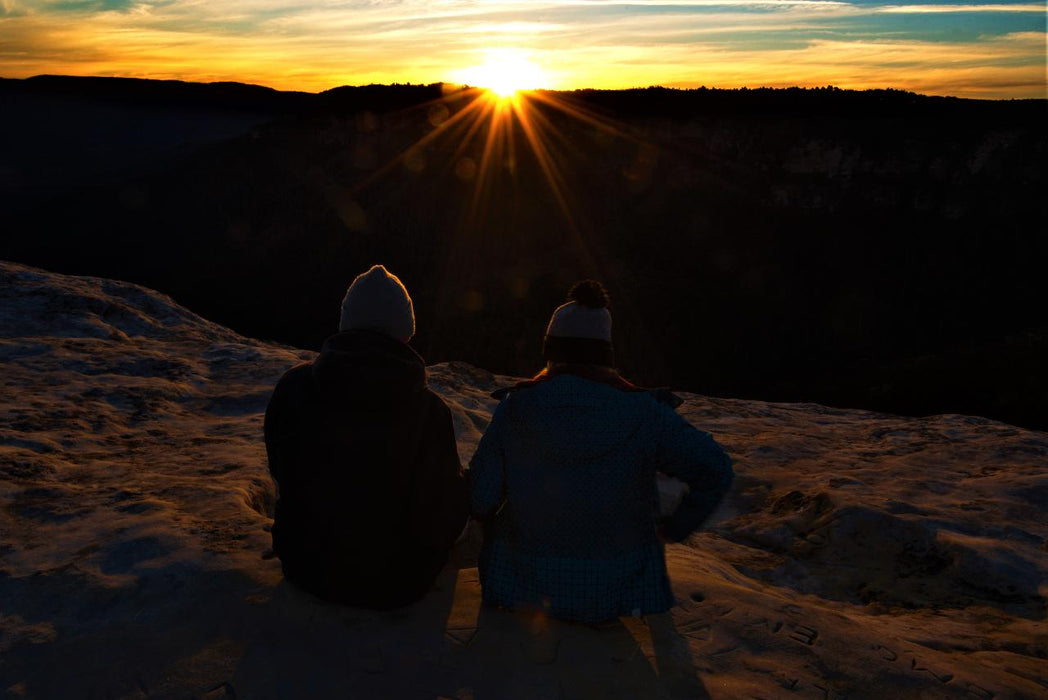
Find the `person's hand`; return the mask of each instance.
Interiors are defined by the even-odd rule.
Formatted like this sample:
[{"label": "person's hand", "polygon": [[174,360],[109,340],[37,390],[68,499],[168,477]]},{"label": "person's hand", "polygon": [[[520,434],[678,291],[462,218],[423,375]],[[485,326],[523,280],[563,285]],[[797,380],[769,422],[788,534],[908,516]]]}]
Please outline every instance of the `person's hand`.
[{"label": "person's hand", "polygon": [[659,518],[668,518],[676,511],[684,497],[690,492],[688,485],[677,479],[659,472],[656,475],[656,483],[659,499]]}]

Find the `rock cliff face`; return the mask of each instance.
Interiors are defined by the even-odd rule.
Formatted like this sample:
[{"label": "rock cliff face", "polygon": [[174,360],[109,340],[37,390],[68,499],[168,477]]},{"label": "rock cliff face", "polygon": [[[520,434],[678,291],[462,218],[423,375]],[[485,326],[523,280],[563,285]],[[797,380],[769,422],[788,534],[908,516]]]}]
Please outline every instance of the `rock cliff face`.
[{"label": "rock cliff face", "polygon": [[[586,627],[480,608],[476,571],[462,552],[425,601],[400,612],[381,614],[324,605],[281,584],[279,563],[266,556],[274,491],[265,467],[260,424],[269,393],[282,372],[311,353],[244,337],[194,315],[157,292],[110,280],[64,276],[6,262],[0,265],[0,412],[0,687],[11,697],[266,697],[311,696],[505,698],[563,697],[868,698],[888,697],[1031,698],[1048,694],[1048,636],[1045,632],[1048,518],[1048,435],[975,417],[950,415],[916,419],[820,406],[714,399],[684,393],[683,415],[723,443],[736,460],[737,486],[709,528],[667,551],[678,604],[669,615]],[[462,458],[466,463],[492,413],[490,391],[513,380],[454,361],[430,367],[430,382],[453,410]]]}]

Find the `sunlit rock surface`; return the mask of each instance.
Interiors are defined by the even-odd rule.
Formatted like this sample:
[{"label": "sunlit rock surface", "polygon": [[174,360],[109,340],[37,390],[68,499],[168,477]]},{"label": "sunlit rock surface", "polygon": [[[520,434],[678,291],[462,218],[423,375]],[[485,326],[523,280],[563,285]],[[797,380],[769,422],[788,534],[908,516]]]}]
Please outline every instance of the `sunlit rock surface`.
[{"label": "sunlit rock surface", "polygon": [[[100,697],[623,698],[1035,698],[1048,696],[1048,584],[1048,435],[974,417],[905,418],[805,404],[773,404],[685,395],[681,413],[722,442],[736,459],[736,489],[707,529],[667,552],[678,603],[671,614],[588,627],[481,608],[472,552],[464,546],[427,598],[409,609],[383,614],[323,604],[282,584],[278,562],[267,555],[274,490],[265,466],[261,418],[272,387],[284,370],[312,354],[239,336],[144,288],[108,280],[61,276],[6,262],[0,265],[0,650],[0,691],[11,697]],[[492,413],[490,391],[513,381],[459,362],[430,367],[430,383],[452,407],[462,460],[467,462]]]}]

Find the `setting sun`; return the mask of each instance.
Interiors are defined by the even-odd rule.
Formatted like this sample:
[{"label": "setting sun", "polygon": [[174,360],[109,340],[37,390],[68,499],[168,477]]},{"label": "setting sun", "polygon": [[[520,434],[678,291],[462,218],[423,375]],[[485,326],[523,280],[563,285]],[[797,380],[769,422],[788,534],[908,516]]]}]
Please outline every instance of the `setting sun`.
[{"label": "setting sun", "polygon": [[549,87],[547,77],[541,68],[526,57],[522,52],[511,50],[489,51],[486,63],[461,71],[458,77],[459,81],[472,86],[485,88],[501,98],[508,98],[520,91]]}]

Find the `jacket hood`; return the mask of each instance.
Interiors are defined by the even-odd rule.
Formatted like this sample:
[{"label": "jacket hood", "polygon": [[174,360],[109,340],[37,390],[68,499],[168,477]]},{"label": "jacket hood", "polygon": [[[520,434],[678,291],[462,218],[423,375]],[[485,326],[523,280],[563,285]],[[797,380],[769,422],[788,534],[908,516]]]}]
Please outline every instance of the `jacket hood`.
[{"label": "jacket hood", "polygon": [[313,381],[321,394],[345,400],[354,397],[371,400],[387,397],[392,400],[423,391],[426,385],[426,371],[423,359],[408,345],[381,333],[363,330],[350,330],[328,337],[312,367]]},{"label": "jacket hood", "polygon": [[513,393],[506,401],[506,419],[524,449],[544,460],[567,461],[592,461],[599,460],[620,449],[632,440],[643,426],[650,414],[643,406],[655,400],[645,392],[625,392],[606,384],[571,375],[560,375],[522,391]]}]

